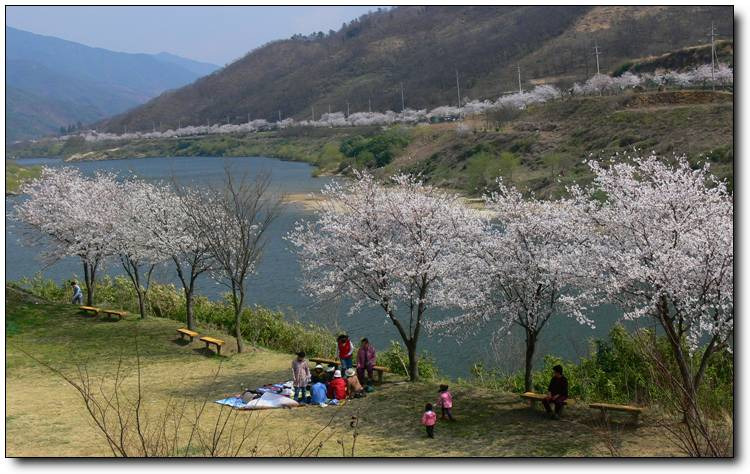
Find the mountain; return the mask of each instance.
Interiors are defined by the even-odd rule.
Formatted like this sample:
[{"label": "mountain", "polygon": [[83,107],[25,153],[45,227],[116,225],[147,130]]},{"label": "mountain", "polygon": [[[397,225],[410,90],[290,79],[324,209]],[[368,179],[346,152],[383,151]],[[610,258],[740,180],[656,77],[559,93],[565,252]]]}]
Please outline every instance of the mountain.
[{"label": "mountain", "polygon": [[57,132],[59,128],[80,122],[87,123],[120,113],[141,104],[167,90],[186,85],[203,75],[209,65],[162,53],[158,55],[121,53],[6,27],[6,88],[13,88],[13,93],[9,95],[6,110],[6,142]]},{"label": "mountain", "polygon": [[156,58],[156,59],[167,63],[175,64],[200,76],[208,75],[221,68],[214,64],[197,61],[185,58],[165,52],[161,52],[152,56]]},{"label": "mountain", "polygon": [[347,23],[339,31],[296,36],[267,44],[226,67],[183,88],[166,93],[126,113],[98,124],[109,131],[149,130],[154,122],[170,126],[229,121],[236,123],[246,121],[248,116],[276,120],[280,112],[283,117],[309,118],[314,107],[318,118],[323,111],[334,110],[367,111],[369,99],[373,110],[401,110],[401,83],[407,108],[424,108],[456,103],[456,75],[458,71],[462,98],[489,98],[518,88],[518,65],[525,87],[538,82],[554,82],[564,86],[586,79],[596,72],[595,43],[601,53],[599,59],[602,71],[615,71],[625,60],[654,55],[706,42],[712,21],[727,40],[733,33],[733,11],[731,7],[611,6],[598,7],[584,6],[417,6],[378,10]]}]

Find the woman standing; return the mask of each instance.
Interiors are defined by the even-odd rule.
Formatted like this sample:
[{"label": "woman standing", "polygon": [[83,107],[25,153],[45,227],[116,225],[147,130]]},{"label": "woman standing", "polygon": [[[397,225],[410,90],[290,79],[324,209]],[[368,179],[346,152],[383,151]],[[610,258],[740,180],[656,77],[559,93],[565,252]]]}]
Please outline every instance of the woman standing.
[{"label": "woman standing", "polygon": [[[372,385],[373,375],[373,369],[375,365],[376,357],[375,349],[369,342],[367,338],[363,338],[357,355],[357,374],[361,384],[364,386],[365,384]],[[365,379],[365,371],[367,371],[367,379]]]}]

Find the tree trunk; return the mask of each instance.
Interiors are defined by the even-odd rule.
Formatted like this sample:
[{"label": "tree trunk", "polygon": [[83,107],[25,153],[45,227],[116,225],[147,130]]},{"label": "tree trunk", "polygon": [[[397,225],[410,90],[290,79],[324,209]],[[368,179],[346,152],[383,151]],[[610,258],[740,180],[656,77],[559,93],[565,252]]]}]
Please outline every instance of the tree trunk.
[{"label": "tree trunk", "polygon": [[141,318],[142,320],[143,318],[144,320],[146,311],[145,306],[145,295],[140,289],[136,291],[138,298],[139,307],[139,311]]},{"label": "tree trunk", "polygon": [[532,375],[533,359],[537,337],[537,332],[526,329],[526,342],[525,365],[524,383],[525,391],[533,391]]},{"label": "tree trunk", "polygon": [[86,288],[87,302],[86,304],[89,306],[93,306],[94,302],[94,270],[88,262],[84,261],[83,263],[84,273],[84,283]]},{"label": "tree trunk", "polygon": [[412,340],[405,341],[409,362],[408,368],[409,372],[408,374],[410,381],[414,382],[419,379],[418,361],[418,356],[416,348],[417,346],[416,342],[413,338]]},{"label": "tree trunk", "polygon": [[[235,335],[237,342],[237,353],[243,353],[245,348],[241,328],[241,319],[242,307],[244,299],[244,292],[240,289],[233,294],[234,307],[235,311]],[[237,298],[236,293],[239,292],[239,299]]]},{"label": "tree trunk", "polygon": [[195,325],[193,313],[193,299],[192,288],[185,291],[186,303],[186,322],[188,330],[195,330]]}]

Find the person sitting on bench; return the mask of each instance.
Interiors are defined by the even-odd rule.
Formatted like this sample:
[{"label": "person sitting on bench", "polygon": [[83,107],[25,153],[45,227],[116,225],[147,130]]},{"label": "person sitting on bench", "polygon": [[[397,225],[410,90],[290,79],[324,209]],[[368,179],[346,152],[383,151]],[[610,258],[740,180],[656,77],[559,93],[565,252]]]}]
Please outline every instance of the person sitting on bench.
[{"label": "person sitting on bench", "polygon": [[542,401],[542,402],[547,413],[551,415],[552,411],[549,404],[553,403],[555,407],[554,414],[555,418],[559,418],[566,400],[568,397],[568,382],[563,373],[563,369],[561,365],[557,365],[553,367],[553,375],[550,382],[547,395]]}]

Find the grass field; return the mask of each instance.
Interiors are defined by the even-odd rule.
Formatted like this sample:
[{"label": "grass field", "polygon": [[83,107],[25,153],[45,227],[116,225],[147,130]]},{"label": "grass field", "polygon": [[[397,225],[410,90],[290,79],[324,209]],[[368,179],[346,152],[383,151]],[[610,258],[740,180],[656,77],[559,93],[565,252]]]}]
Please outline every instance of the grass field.
[{"label": "grass field", "polygon": [[[59,369],[67,375],[74,375],[77,367],[85,366],[93,381],[104,380],[103,389],[108,390],[120,360],[127,377],[117,391],[124,397],[133,397],[137,389],[136,343],[140,357],[144,413],[152,418],[172,401],[196,410],[204,400],[215,400],[237,392],[241,385],[253,387],[290,378],[289,364],[293,356],[257,348],[239,355],[230,350],[220,357],[204,350],[202,342],[180,343],[175,330],[181,323],[166,319],[129,317],[122,321],[85,317],[74,306],[49,304],[6,286],[6,456],[108,456],[112,453],[88,416],[81,398],[72,387],[32,358]],[[598,424],[594,412],[581,404],[569,407],[561,420],[550,420],[539,410],[530,410],[515,394],[495,392],[461,384],[453,386],[455,423],[438,422],[435,440],[427,439],[419,421],[425,402],[435,402],[438,381],[410,384],[396,377],[387,377],[385,383],[364,399],[356,399],[339,408],[306,407],[239,413],[239,418],[250,417],[255,431],[252,439],[239,453],[245,455],[277,456],[287,453],[299,453],[313,436],[321,456],[351,455],[353,415],[358,417],[355,456],[609,456],[613,451],[623,456],[662,456],[679,455],[646,413],[638,428],[617,417],[609,430]],[[209,402],[203,419],[209,424],[220,412],[220,406]],[[201,327],[199,332],[223,338],[232,350],[232,337]]]},{"label": "grass field", "polygon": [[6,195],[18,193],[20,188],[23,183],[39,176],[41,169],[37,166],[31,167],[21,166],[11,161],[6,160],[5,165],[5,189]]}]

